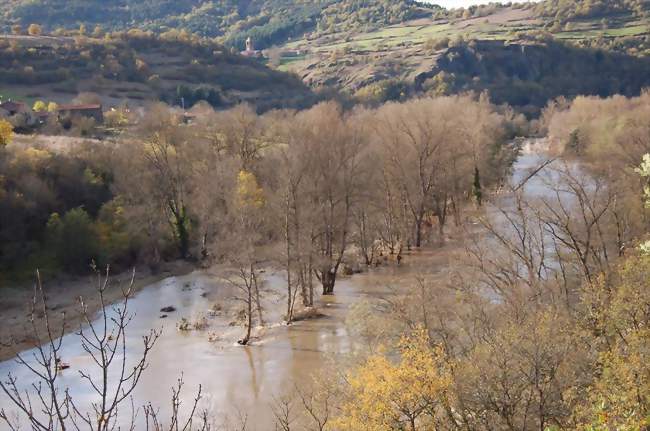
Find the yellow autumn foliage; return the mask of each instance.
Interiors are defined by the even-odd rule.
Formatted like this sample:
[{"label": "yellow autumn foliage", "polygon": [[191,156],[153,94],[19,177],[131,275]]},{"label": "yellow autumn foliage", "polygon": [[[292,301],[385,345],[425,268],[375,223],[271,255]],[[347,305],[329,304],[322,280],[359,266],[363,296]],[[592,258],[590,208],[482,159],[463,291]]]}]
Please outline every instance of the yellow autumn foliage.
[{"label": "yellow autumn foliage", "polygon": [[29,25],[28,30],[28,34],[31,36],[40,36],[42,33],[42,28],[40,25],[33,23]]},{"label": "yellow autumn foliage", "polygon": [[13,126],[7,120],[0,119],[0,147],[10,144],[13,138]]},{"label": "yellow autumn foliage", "polygon": [[265,202],[263,189],[260,187],[254,174],[245,170],[241,170],[238,175],[237,180],[237,202],[241,209],[258,209],[264,206]]},{"label": "yellow autumn foliage", "polygon": [[334,429],[357,431],[378,431],[431,429],[432,424],[440,409],[446,402],[451,381],[450,375],[445,363],[443,351],[438,347],[431,349],[427,335],[422,331],[412,336],[403,338],[399,345],[399,360],[394,362],[384,355],[373,355],[362,365],[348,375],[349,388],[346,401],[343,403],[340,416],[335,419]]},{"label": "yellow autumn foliage", "polygon": [[41,149],[30,147],[16,154],[11,164],[18,165],[25,165],[30,166],[31,169],[37,169],[44,166],[52,157],[52,155],[49,151]]},{"label": "yellow autumn foliage", "polygon": [[40,100],[38,100],[34,103],[33,107],[33,111],[38,112],[45,112],[47,109],[47,105],[44,101]]},{"label": "yellow autumn foliage", "polygon": [[599,309],[599,313],[595,315],[599,332],[608,339],[609,348],[600,353],[599,360],[602,371],[592,386],[586,410],[579,413],[588,423],[584,429],[597,430],[642,430],[650,427],[650,297],[648,293],[648,280],[650,280],[650,255],[628,258],[620,268],[613,287],[606,285],[604,279],[598,287],[600,294],[600,306],[592,301],[591,308]]}]

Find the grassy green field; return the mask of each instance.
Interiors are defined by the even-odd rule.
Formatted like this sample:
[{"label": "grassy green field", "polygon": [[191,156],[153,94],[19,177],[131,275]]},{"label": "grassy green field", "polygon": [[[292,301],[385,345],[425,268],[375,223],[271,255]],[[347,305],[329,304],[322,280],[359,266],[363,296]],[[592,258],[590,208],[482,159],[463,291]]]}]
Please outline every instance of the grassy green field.
[{"label": "grassy green field", "polygon": [[278,70],[282,71],[287,72],[291,70],[291,65],[296,62],[303,61],[306,59],[306,55],[299,55],[301,56],[288,57],[284,57],[280,59],[280,63],[277,68]]},{"label": "grassy green field", "polygon": [[[320,45],[313,45],[312,50],[316,52],[329,51],[350,47],[356,49],[371,51],[377,50],[382,47],[388,47],[412,43],[422,43],[428,39],[436,37],[442,37],[458,33],[449,23],[435,24],[423,26],[408,25],[399,27],[395,26],[385,28],[381,30],[361,34],[345,40],[338,40],[334,42],[327,42]],[[307,43],[301,39],[290,43],[286,45],[287,48],[294,49],[305,45]]]},{"label": "grassy green field", "polygon": [[648,24],[639,24],[635,25],[630,25],[618,28],[610,28],[604,29],[600,28],[582,29],[574,29],[557,33],[555,35],[557,38],[565,40],[578,39],[585,39],[601,37],[615,37],[638,36],[650,33],[650,28]]},{"label": "grassy green field", "polygon": [[[504,40],[509,38],[512,31],[526,29],[520,26],[505,26],[497,24],[483,23],[464,28],[448,23],[434,23],[427,25],[408,25],[400,27],[394,26],[377,31],[357,35],[344,41],[326,42],[319,45],[312,45],[312,52],[325,52],[348,48],[365,51],[374,51],[404,45],[415,45],[422,44],[431,39],[452,38],[459,36],[489,40]],[[305,41],[300,40],[289,43],[286,47],[294,49],[305,46]]]},{"label": "grassy green field", "polygon": [[15,92],[9,89],[5,88],[0,88],[0,101],[13,100],[19,100],[29,104],[31,106],[37,99],[37,97],[26,97],[25,94]]},{"label": "grassy green field", "polygon": [[[344,49],[350,49],[369,52],[380,51],[400,46],[418,45],[432,39],[461,37],[483,40],[509,40],[517,32],[541,29],[540,25],[525,21],[509,21],[497,23],[493,22],[488,18],[466,21],[450,22],[432,21],[428,23],[406,23],[352,36],[332,35],[316,41],[307,41],[303,39],[290,42],[285,47],[291,49],[308,47],[313,52],[318,53],[329,52]],[[585,39],[603,37],[615,37],[638,36],[650,34],[650,23],[636,20],[619,19],[604,29],[601,20],[575,22],[571,27],[554,34],[559,39],[568,40]],[[285,67],[296,60],[291,60],[281,66]]]}]

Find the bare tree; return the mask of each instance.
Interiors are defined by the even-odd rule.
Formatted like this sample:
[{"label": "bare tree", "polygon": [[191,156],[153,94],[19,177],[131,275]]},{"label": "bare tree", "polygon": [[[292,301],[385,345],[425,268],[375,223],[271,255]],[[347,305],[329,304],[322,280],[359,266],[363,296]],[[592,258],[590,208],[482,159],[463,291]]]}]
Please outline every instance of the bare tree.
[{"label": "bare tree", "polygon": [[480,275],[481,284],[502,300],[512,305],[518,304],[524,299],[543,300],[543,288],[546,282],[552,275],[552,269],[549,261],[552,257],[546,254],[548,244],[545,240],[544,223],[537,217],[520,191],[512,194],[513,207],[488,207],[488,215],[478,219],[486,234],[478,236],[467,249]]},{"label": "bare tree", "polygon": [[[593,283],[598,275],[607,272],[610,268],[610,260],[618,254],[619,244],[626,242],[620,229],[620,223],[615,207],[616,196],[608,186],[597,177],[576,172],[570,167],[566,165],[554,171],[554,183],[547,186],[553,190],[553,197],[544,199],[543,204],[544,210],[541,215],[548,233],[553,239],[558,249],[568,250],[572,255],[586,282]],[[616,229],[612,232],[611,226]]]},{"label": "bare tree", "polygon": [[[83,299],[79,299],[86,326],[81,325],[78,334],[81,338],[82,347],[101,371],[101,378],[95,379],[90,372],[79,371],[82,378],[88,382],[98,396],[99,401],[91,404],[92,412],[83,412],[72,398],[68,399],[76,415],[89,429],[107,430],[113,427],[118,414],[118,408],[122,403],[127,401],[139,382],[143,372],[147,367],[147,361],[148,355],[160,335],[160,331],[152,330],[143,337],[143,351],[136,363],[129,368],[127,364],[126,335],[125,330],[132,317],[128,310],[128,304],[133,284],[133,277],[127,291],[123,290],[123,301],[121,305],[112,308],[115,317],[110,317],[106,311],[107,307],[104,298],[104,294],[109,282],[108,268],[103,282],[98,274],[98,291],[103,312],[101,317],[100,324],[96,325],[91,319]],[[114,389],[109,384],[109,374],[116,368],[119,372],[119,378]]]},{"label": "bare tree", "polygon": [[307,142],[302,138],[307,132],[303,129],[306,125],[297,121],[294,113],[279,120],[280,128],[277,133],[284,144],[277,147],[278,162],[280,167],[279,186],[276,209],[282,215],[284,236],[284,264],[287,275],[287,321],[292,322],[297,295],[300,294],[304,306],[313,306],[314,299],[313,288],[313,267],[314,255],[312,246],[314,212],[307,194],[307,188],[310,165],[310,154],[306,148]]},{"label": "bare tree", "polygon": [[196,223],[194,225],[200,232],[200,256],[205,259],[211,257],[210,261],[223,257],[223,252],[229,249],[221,243],[227,237],[228,221],[231,216],[230,204],[233,200],[233,194],[235,190],[237,174],[240,164],[236,157],[231,155],[227,150],[220,131],[221,124],[217,121],[219,117],[214,114],[211,108],[205,108],[209,112],[198,117],[196,123],[191,129],[191,138],[188,144],[192,159],[189,186],[193,191],[189,197]]},{"label": "bare tree", "polygon": [[440,141],[442,134],[436,133],[434,122],[438,125],[438,119],[435,120],[426,113],[419,111],[414,102],[406,105],[388,105],[381,110],[379,116],[378,134],[383,142],[386,149],[385,159],[387,160],[390,174],[399,186],[400,192],[412,218],[413,240],[416,247],[420,247],[422,243],[422,232],[426,217],[432,206],[432,199],[435,183],[435,176],[438,172],[439,159],[437,155],[442,145]]},{"label": "bare tree", "polygon": [[332,391],[322,385],[322,387],[317,389],[313,387],[309,389],[302,389],[298,387],[295,388],[297,394],[300,399],[303,409],[307,414],[313,429],[319,431],[325,431],[332,414],[332,407],[334,395]]},{"label": "bare tree", "polygon": [[362,156],[367,140],[367,134],[363,124],[356,123],[352,117],[345,117],[338,106],[331,103],[319,105],[298,118],[310,125],[305,136],[310,145],[306,149],[311,153],[309,182],[307,186],[308,199],[316,215],[312,238],[318,259],[314,266],[314,271],[323,288],[323,294],[333,294],[338,271],[349,243],[352,213],[360,185],[363,172]]},{"label": "bare tree", "polygon": [[[503,137],[503,119],[485,99],[473,100],[469,95],[443,98],[415,100],[401,104],[389,104],[381,108],[377,114],[376,134],[383,147],[387,173],[390,181],[385,181],[386,185],[395,184],[411,220],[412,237],[416,248],[422,245],[424,226],[436,220],[439,241],[444,243],[444,228],[449,215],[453,212],[455,223],[459,225],[462,206],[470,197],[472,188],[476,186],[477,174],[495,160],[491,159],[491,153],[497,154]],[[485,175],[487,181],[492,177]]]},{"label": "bare tree", "polygon": [[222,148],[230,155],[237,158],[240,163],[241,169],[248,171],[255,171],[255,165],[261,159],[264,150],[274,143],[264,135],[266,128],[263,120],[249,105],[243,104],[232,109],[210,116],[209,120],[212,125],[211,131],[208,135],[215,146]]},{"label": "bare tree", "polygon": [[244,309],[246,321],[246,332],[244,336],[238,343],[242,345],[247,345],[251,338],[253,323],[253,314],[257,309],[261,325],[263,322],[261,319],[262,313],[259,301],[259,269],[256,262],[249,260],[246,263],[242,262],[236,265],[238,268],[235,275],[227,279],[229,283],[235,287],[240,292],[235,298],[244,304]]},{"label": "bare tree", "polygon": [[171,407],[171,415],[169,419],[169,424],[165,425],[160,417],[159,410],[153,407],[151,403],[144,406],[145,425],[146,431],[210,431],[212,428],[211,421],[206,410],[198,412],[198,405],[202,397],[202,388],[200,384],[197,393],[194,399],[186,419],[183,421],[181,418],[181,407],[182,405],[181,396],[184,383],[182,376],[178,381],[176,386],[172,388]]},{"label": "bare tree", "polygon": [[261,298],[261,280],[259,280],[261,258],[261,247],[264,243],[264,233],[267,227],[265,222],[264,211],[267,205],[267,201],[264,191],[257,182],[255,175],[250,172],[242,170],[238,175],[236,192],[232,204],[232,217],[228,241],[231,246],[228,251],[228,261],[235,266],[235,277],[228,280],[243,294],[236,297],[245,304],[246,326],[246,335],[238,342],[244,346],[250,341],[253,318],[253,312],[257,312],[259,324],[264,325]]},{"label": "bare tree", "polygon": [[188,129],[183,125],[180,117],[166,107],[156,105],[142,121],[135,132],[134,142],[130,142],[121,162],[118,166],[118,189],[132,208],[144,208],[138,213],[149,218],[155,217],[152,223],[167,223],[182,259],[188,257],[190,249],[190,223],[189,196],[192,190],[190,185],[191,173],[191,153],[189,143]]},{"label": "bare tree", "polygon": [[[66,330],[65,321],[60,329],[50,327],[48,312],[39,272],[37,271],[37,279],[31,304],[30,321],[35,339],[34,366],[21,354],[17,355],[16,361],[31,372],[38,380],[30,385],[34,392],[35,401],[29,390],[21,391],[17,379],[13,375],[9,374],[6,381],[0,381],[0,387],[20,413],[27,417],[32,429],[39,430],[66,429],[71,412],[69,397],[67,393],[61,393],[57,383],[61,360],[59,353],[61,349],[63,336]],[[18,423],[14,421],[3,407],[0,411],[0,418],[13,430],[19,429]],[[39,330],[37,314],[37,305],[42,312],[44,322],[45,334]]]}]

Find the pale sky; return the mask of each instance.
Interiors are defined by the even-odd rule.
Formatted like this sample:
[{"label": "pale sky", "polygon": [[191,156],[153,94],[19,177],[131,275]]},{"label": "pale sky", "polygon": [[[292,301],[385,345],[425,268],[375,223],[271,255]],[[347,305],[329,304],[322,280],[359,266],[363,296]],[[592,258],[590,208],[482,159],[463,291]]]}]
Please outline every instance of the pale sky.
[{"label": "pale sky", "polygon": [[[430,3],[432,3],[440,5],[446,8],[452,8],[465,7],[478,4],[485,4],[490,3],[490,0],[424,0]],[[507,0],[504,0],[503,3],[507,3]],[[537,1],[539,0],[532,0]]]}]

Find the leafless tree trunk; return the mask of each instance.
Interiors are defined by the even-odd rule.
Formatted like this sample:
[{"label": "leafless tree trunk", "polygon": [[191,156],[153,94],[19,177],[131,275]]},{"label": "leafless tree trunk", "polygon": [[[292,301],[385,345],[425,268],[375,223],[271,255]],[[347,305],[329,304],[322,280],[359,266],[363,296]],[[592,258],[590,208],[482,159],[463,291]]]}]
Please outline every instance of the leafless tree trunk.
[{"label": "leafless tree trunk", "polygon": [[259,304],[259,298],[258,269],[253,261],[240,264],[238,269],[236,275],[228,280],[233,286],[239,290],[240,294],[236,298],[238,301],[243,302],[245,308],[246,326],[246,331],[245,336],[237,342],[242,345],[247,345],[251,337],[253,322],[253,314],[257,308],[259,320],[261,325],[262,314]]}]

